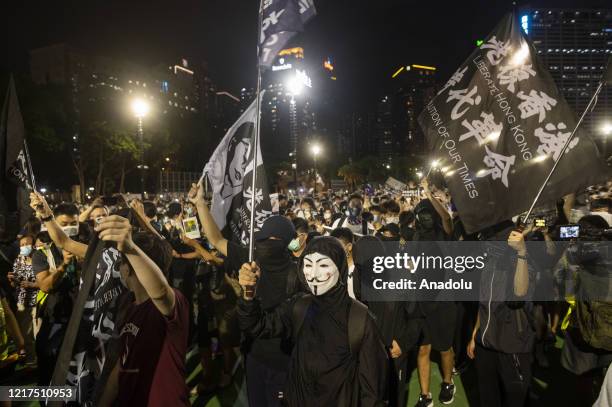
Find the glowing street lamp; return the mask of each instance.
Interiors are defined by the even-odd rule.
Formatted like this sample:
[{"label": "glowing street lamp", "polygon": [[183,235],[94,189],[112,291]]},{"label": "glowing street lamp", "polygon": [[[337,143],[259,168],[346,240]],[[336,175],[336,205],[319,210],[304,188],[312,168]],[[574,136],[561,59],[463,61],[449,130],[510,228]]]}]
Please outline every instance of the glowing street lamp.
[{"label": "glowing street lamp", "polygon": [[149,112],[150,110],[150,106],[146,100],[139,98],[137,98],[132,101],[131,106],[133,112],[135,116],[136,117],[141,119],[145,117]]},{"label": "glowing street lamp", "polygon": [[605,136],[612,135],[612,123],[608,122],[605,122],[601,129],[602,131],[602,132]]}]

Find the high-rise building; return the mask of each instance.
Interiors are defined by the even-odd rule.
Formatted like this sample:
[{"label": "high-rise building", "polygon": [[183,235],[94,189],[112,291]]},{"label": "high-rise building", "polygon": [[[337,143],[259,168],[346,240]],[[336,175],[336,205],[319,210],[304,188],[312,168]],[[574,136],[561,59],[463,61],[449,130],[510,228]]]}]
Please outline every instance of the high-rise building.
[{"label": "high-rise building", "polygon": [[421,155],[425,153],[426,149],[425,137],[418,123],[418,117],[430,100],[435,96],[436,76],[436,68],[431,66],[413,64],[399,69],[393,76],[394,86],[396,90],[394,94],[394,109],[393,113],[394,119],[393,139],[395,140],[398,150],[403,155]]},{"label": "high-rise building", "polygon": [[391,160],[395,150],[398,151],[393,138],[393,99],[388,94],[379,98],[376,108],[376,119],[375,128],[377,144],[377,152],[379,157],[384,160]]},{"label": "high-rise building", "polygon": [[377,140],[375,136],[373,115],[369,113],[358,113],[354,112],[345,115],[342,124],[342,129],[339,131],[337,145],[337,156],[342,159],[343,163],[350,159],[358,159],[377,151]]},{"label": "high-rise building", "polygon": [[[562,9],[524,8],[520,14],[520,22],[523,29],[533,42],[540,57],[548,69],[562,93],[578,116],[583,112],[592,96],[602,76],[608,60],[612,54],[612,9]],[[585,118],[584,128],[590,131],[596,140],[604,141],[600,145],[605,146],[605,139],[604,128],[612,122],[612,88],[605,86],[599,96],[597,108]]]},{"label": "high-rise building", "polygon": [[398,68],[391,77],[387,87],[389,91],[377,100],[375,131],[377,143],[376,151],[383,160],[391,161],[393,156],[422,155],[425,151],[425,139],[418,123],[418,117],[429,101],[435,95],[436,77],[436,68],[431,66],[412,64]]},{"label": "high-rise building", "polygon": [[[265,155],[278,162],[289,162],[300,167],[308,152],[307,147],[316,131],[316,117],[313,109],[310,89],[312,85],[312,81],[307,73],[304,61],[304,50],[298,46],[280,51],[275,63],[263,78],[265,94],[262,103],[262,146]],[[243,93],[245,98],[249,92],[245,89]]]}]

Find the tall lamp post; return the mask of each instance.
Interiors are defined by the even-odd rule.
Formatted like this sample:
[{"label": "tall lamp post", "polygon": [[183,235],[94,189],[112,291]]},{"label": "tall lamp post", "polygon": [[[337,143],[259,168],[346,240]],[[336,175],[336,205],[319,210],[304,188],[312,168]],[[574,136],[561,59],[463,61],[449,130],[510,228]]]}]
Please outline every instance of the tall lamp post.
[{"label": "tall lamp post", "polygon": [[139,162],[140,174],[141,196],[144,201],[145,198],[144,194],[145,192],[145,175],[144,152],[144,143],[143,118],[149,113],[150,107],[147,101],[143,99],[137,98],[132,101],[131,106],[133,112],[138,121],[139,150]]},{"label": "tall lamp post", "polygon": [[318,176],[317,175],[317,157],[321,151],[321,149],[319,145],[315,144],[316,145],[313,145],[311,150],[313,154],[314,164],[314,195],[316,195],[317,190],[316,192],[317,187],[316,185]]}]

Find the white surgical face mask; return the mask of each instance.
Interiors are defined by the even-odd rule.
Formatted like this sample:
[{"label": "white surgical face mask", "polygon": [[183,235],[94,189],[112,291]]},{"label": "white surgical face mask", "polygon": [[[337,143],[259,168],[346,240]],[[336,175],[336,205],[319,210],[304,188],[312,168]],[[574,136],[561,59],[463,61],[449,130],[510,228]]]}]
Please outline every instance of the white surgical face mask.
[{"label": "white surgical face mask", "polygon": [[387,217],[386,220],[386,224],[393,224],[391,223],[398,224],[399,222],[399,217],[398,217],[392,216],[394,217]]},{"label": "white surgical face mask", "polygon": [[329,212],[325,212],[324,215],[324,219],[327,220],[331,219],[332,218],[332,214]]},{"label": "white surgical face mask", "polygon": [[76,225],[71,225],[62,227],[62,229],[67,236],[72,237],[77,236],[79,232],[79,226],[78,224]]},{"label": "white surgical face mask", "polygon": [[337,283],[339,279],[339,271],[335,263],[327,256],[317,253],[310,253],[304,257],[303,266],[303,272],[308,286],[313,295],[318,296],[323,295],[333,288]]}]

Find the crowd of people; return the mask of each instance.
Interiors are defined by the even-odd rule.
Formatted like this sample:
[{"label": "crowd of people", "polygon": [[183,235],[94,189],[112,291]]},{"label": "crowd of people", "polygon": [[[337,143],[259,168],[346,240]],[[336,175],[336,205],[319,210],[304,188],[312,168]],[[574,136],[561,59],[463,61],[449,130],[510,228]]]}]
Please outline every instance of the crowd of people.
[{"label": "crowd of people", "polygon": [[[30,198],[34,213],[14,241],[3,241],[0,246],[0,370],[11,371],[17,363],[37,377],[38,386],[49,385],[83,278],[83,262],[93,237],[113,244],[121,254],[120,277],[126,289],[122,317],[113,334],[120,340],[120,355],[94,405],[134,405],[167,406],[189,405],[190,395],[212,393],[233,383],[238,367],[245,369],[248,406],[406,406],[408,380],[416,367],[420,391],[416,407],[431,407],[435,403],[452,404],[457,390],[453,379],[468,369],[476,369],[480,406],[526,406],[532,382],[532,366],[549,367],[549,348],[557,337],[564,339],[561,365],[576,376],[576,388],[587,405],[610,406],[612,378],[604,375],[612,360],[612,302],[583,303],[578,296],[560,296],[556,302],[532,302],[527,294],[535,274],[583,276],[595,267],[611,270],[604,257],[582,261],[564,253],[551,253],[545,266],[532,261],[525,242],[558,240],[558,226],[576,223],[600,240],[610,240],[612,182],[561,198],[556,207],[556,215],[548,224],[521,229],[510,219],[474,234],[467,234],[447,189],[424,180],[418,185],[411,181],[403,192],[368,186],[362,190],[278,196],[278,206],[254,237],[254,259],[249,262],[249,248],[235,241],[215,223],[201,185],[194,185],[184,199],[123,200],[119,197],[99,197],[88,204],[48,203],[43,195],[33,191]],[[389,246],[401,252],[408,242],[463,241],[506,241],[514,261],[495,264],[511,281],[515,298],[509,302],[431,302],[369,301],[362,296],[361,281],[371,270],[373,257],[389,254]],[[186,386],[185,357],[189,349],[198,349],[202,371],[198,386],[191,390]],[[432,354],[439,355],[442,382],[439,388],[432,387]],[[187,237],[184,219],[198,220],[198,238]],[[215,358],[222,360],[220,374],[216,369]]]}]

